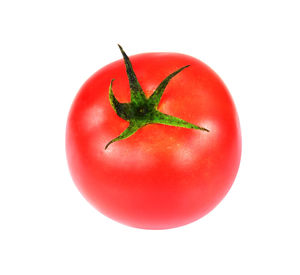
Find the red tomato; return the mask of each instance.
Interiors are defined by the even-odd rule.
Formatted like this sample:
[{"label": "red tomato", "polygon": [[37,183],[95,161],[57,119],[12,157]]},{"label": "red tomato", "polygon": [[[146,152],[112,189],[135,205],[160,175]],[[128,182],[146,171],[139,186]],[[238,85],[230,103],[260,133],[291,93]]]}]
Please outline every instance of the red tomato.
[{"label": "red tomato", "polygon": [[[81,88],[72,105],[68,118],[66,136],[66,151],[71,174],[76,185],[85,198],[103,214],[121,223],[135,227],[149,229],[163,229],[181,226],[194,221],[208,213],[219,203],[229,190],[235,178],[239,166],[241,154],[241,137],[238,116],[232,99],[222,80],[204,63],[190,56],[176,53],[145,53],[132,56],[126,62],[128,77],[125,65],[127,55],[123,52],[124,61],[119,60],[104,67],[91,76]],[[147,103],[154,92],[165,78],[181,68],[175,75],[171,76],[156,107]],[[155,123],[153,112],[161,113],[184,120],[187,126],[168,123]],[[133,129],[129,136],[112,143],[106,148],[109,142],[120,135],[128,126],[134,124],[142,127]],[[127,111],[125,104],[130,102],[131,106]],[[111,80],[115,79],[111,89],[109,93]],[[128,81],[131,77],[131,91]],[[130,60],[134,70],[130,70]],[[113,105],[114,99],[118,105]]]}]

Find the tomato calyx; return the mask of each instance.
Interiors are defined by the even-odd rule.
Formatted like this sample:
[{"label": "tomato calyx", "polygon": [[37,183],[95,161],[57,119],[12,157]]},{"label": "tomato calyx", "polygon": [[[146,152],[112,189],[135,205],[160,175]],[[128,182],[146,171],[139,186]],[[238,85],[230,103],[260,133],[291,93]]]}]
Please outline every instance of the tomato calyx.
[{"label": "tomato calyx", "polygon": [[128,56],[127,56],[122,47],[118,45],[122,54],[124,61],[129,82],[131,97],[131,101],[128,103],[120,103],[114,95],[112,88],[114,79],[112,79],[109,88],[109,100],[112,107],[118,116],[129,122],[129,126],[117,137],[108,142],[104,149],[107,149],[109,145],[117,141],[128,138],[145,125],[152,124],[162,124],[166,125],[200,130],[208,132],[210,131],[203,127],[198,126],[176,117],[165,114],[157,110],[160,101],[164,91],[170,80],[179,73],[190,65],[183,66],[165,78],[159,85],[150,97],[147,98],[139,83],[135,74]]}]

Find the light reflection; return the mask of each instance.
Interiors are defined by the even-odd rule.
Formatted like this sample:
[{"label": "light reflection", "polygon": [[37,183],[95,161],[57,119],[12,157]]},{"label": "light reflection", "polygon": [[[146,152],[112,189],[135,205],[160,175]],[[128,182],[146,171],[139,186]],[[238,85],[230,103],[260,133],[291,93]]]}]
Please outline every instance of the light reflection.
[{"label": "light reflection", "polygon": [[134,169],[143,169],[146,167],[150,167],[152,162],[153,165],[154,160],[154,156],[150,154],[148,154],[143,150],[138,147],[132,148],[132,145],[127,147],[128,146],[123,146],[120,144],[116,143],[106,149],[104,153],[105,157],[110,161],[111,165],[115,167],[117,166],[122,169],[127,170],[131,170],[134,165]]},{"label": "light reflection", "polygon": [[92,130],[95,128],[99,127],[104,120],[105,120],[104,113],[103,109],[101,107],[97,106],[93,106],[93,107],[86,110],[83,116],[83,121],[82,121],[84,124],[86,129],[88,130]]},{"label": "light reflection", "polygon": [[[201,159],[203,153],[203,155],[213,147],[217,138],[218,126],[212,121],[207,121],[201,120],[196,124],[202,126],[210,130],[210,132],[199,131],[197,134],[193,135],[190,140],[180,144],[178,144],[177,148],[174,152],[174,158],[173,156],[174,163],[182,165],[187,166],[193,163],[197,159]],[[198,154],[195,154],[196,151]]]}]

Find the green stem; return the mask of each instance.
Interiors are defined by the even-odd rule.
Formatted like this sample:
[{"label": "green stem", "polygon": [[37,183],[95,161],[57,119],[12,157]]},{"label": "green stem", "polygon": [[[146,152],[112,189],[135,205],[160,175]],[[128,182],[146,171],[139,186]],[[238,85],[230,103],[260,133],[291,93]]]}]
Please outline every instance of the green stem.
[{"label": "green stem", "polygon": [[131,101],[128,103],[120,103],[113,94],[112,86],[113,80],[111,82],[109,88],[109,101],[117,115],[123,119],[130,122],[129,126],[117,137],[108,142],[104,149],[106,149],[113,143],[120,140],[128,138],[145,125],[150,124],[161,124],[178,127],[200,130],[208,132],[210,131],[203,127],[198,126],[176,117],[165,114],[157,110],[161,98],[170,80],[183,70],[190,66],[188,65],[180,68],[165,78],[149,98],[147,98],[138,81],[131,64],[130,60],[120,45],[118,45],[123,56],[130,87],[131,97]]}]

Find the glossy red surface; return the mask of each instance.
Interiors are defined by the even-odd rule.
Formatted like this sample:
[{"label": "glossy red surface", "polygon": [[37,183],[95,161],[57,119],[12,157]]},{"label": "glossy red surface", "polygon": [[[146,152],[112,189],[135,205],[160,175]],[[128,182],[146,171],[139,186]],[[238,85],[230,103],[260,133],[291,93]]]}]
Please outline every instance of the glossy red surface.
[{"label": "glossy red surface", "polygon": [[121,102],[130,102],[130,92],[123,59],[106,66],[97,72],[82,86],[73,103],[68,117],[66,136],[66,149],[69,166],[75,184],[86,199],[103,214],[126,225],[150,229],[162,229],[180,226],[196,220],[209,212],[219,203],[229,190],[235,178],[239,166],[241,154],[241,137],[238,116],[230,94],[221,79],[206,65],[200,61],[187,55],[172,53],[147,53],[129,57],[142,89],[149,97],[164,78],[182,66],[191,65],[172,79],[163,94],[158,110],[167,114],[175,116],[208,129],[210,132],[163,125],[147,125],[130,137],[112,144],[106,151],[104,148],[108,141],[117,136],[128,126],[128,122],[117,116],[109,102],[108,91],[111,79],[115,79],[113,89],[116,98]]}]

